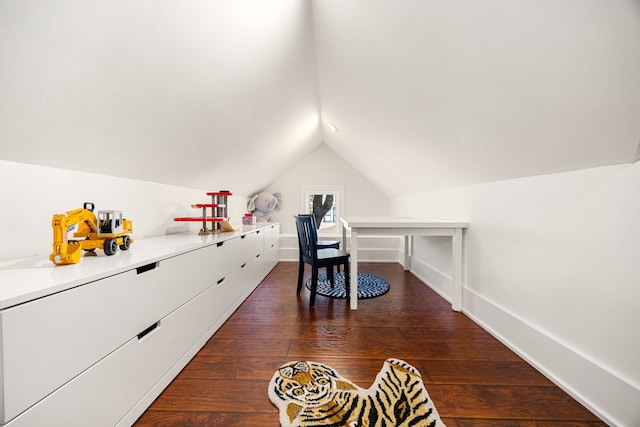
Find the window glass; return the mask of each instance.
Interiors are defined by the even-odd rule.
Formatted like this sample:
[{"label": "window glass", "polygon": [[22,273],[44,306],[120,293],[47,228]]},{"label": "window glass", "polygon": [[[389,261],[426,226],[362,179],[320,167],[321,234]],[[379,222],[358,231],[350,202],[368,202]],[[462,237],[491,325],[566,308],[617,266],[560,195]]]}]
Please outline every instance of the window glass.
[{"label": "window glass", "polygon": [[341,188],[337,187],[303,187],[302,195],[302,212],[313,214],[320,234],[335,234],[341,232],[340,215],[340,211],[342,192]]},{"label": "window glass", "polygon": [[316,193],[307,193],[307,206],[306,213],[310,213],[314,215],[319,230],[324,231],[336,231],[338,219],[336,215],[337,208],[335,203],[337,198],[334,193],[324,193],[320,194]]}]

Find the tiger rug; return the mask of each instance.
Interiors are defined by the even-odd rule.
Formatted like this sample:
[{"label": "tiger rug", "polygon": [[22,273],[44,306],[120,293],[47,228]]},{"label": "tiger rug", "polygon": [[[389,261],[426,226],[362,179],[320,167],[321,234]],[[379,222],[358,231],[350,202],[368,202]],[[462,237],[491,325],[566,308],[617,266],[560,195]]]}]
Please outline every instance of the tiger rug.
[{"label": "tiger rug", "polygon": [[370,388],[364,389],[346,379],[331,367],[320,363],[308,361],[292,361],[281,366],[274,374],[269,384],[269,399],[279,410],[280,423],[282,427],[310,427],[323,426],[346,427],[445,427],[424,386],[421,375],[416,368],[399,359],[387,359]]}]

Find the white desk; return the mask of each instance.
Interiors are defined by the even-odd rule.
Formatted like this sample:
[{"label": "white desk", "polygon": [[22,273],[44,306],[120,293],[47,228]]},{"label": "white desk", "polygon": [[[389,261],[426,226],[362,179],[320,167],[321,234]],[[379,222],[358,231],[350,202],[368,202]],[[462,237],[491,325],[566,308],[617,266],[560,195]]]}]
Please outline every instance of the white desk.
[{"label": "white desk", "polygon": [[351,281],[350,288],[351,297],[350,302],[351,309],[357,309],[358,245],[358,236],[391,236],[404,235],[404,250],[405,256],[404,269],[409,271],[410,267],[412,244],[412,236],[416,235],[423,236],[452,236],[452,276],[453,286],[452,309],[459,312],[462,307],[462,229],[468,227],[468,223],[462,222],[395,217],[341,217],[340,220],[343,226],[342,235],[343,248],[347,249],[347,230],[350,230],[351,277],[356,279]]}]

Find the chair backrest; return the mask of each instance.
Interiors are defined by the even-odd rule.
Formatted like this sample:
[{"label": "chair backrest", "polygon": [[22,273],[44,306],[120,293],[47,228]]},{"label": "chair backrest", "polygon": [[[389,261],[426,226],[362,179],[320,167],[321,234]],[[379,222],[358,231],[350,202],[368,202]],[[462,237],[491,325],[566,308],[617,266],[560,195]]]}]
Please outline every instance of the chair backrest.
[{"label": "chair backrest", "polygon": [[315,215],[311,213],[306,213],[304,214],[298,214],[298,216],[307,216],[311,217],[313,225],[317,232],[317,223],[315,217]]},{"label": "chair backrest", "polygon": [[304,261],[311,263],[315,261],[317,257],[317,233],[313,217],[312,215],[298,215],[293,217],[295,218],[300,252]]}]

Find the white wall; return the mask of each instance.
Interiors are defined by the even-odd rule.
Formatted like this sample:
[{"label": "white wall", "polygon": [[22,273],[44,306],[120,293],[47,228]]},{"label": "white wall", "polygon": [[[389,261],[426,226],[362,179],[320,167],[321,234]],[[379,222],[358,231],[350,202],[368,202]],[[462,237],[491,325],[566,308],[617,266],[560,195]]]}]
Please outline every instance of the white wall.
[{"label": "white wall", "polygon": [[[502,181],[395,199],[392,203],[392,213],[419,217],[467,220],[470,224],[465,236],[465,274],[464,311],[502,339],[581,401],[610,423],[623,426],[640,426],[640,311],[636,308],[640,297],[640,261],[640,163]],[[446,296],[450,296],[450,243],[444,239],[423,239],[416,243],[416,261],[412,266],[415,272]]]},{"label": "white wall", "polygon": [[[282,209],[273,213],[273,219],[280,222],[281,236],[281,260],[297,260],[298,254],[295,226],[293,216],[301,212],[301,190],[303,186],[340,186],[344,187],[343,200],[344,205],[340,214],[353,216],[373,214],[388,215],[390,210],[390,201],[388,197],[357,171],[335,152],[324,143],[297,163],[270,185],[266,191],[282,193],[283,197]],[[394,239],[372,239],[368,242],[363,242],[363,260],[392,261],[397,261],[398,242]],[[333,237],[341,235],[334,232]]]},{"label": "white wall", "polygon": [[273,219],[281,221],[281,233],[295,233],[295,225],[292,217],[300,212],[301,204],[300,196],[302,186],[334,186],[339,185],[344,187],[344,208],[341,215],[363,215],[376,213],[380,215],[388,215],[390,208],[390,199],[342,158],[325,144],[321,145],[298,162],[271,184],[266,191],[282,193],[284,199],[281,211],[274,212]]},{"label": "white wall", "polygon": [[[191,203],[207,203],[212,199],[204,193],[208,191],[218,191],[222,188],[195,189],[74,171],[17,163],[0,160],[0,222],[3,226],[3,245],[0,245],[0,261],[41,255],[46,259],[51,252],[52,236],[51,220],[53,215],[82,207],[84,202],[94,202],[96,209],[113,209],[122,210],[125,217],[133,221],[134,239],[185,231],[196,233],[201,224],[175,223],[172,218],[182,216],[199,216],[200,210],[190,208]],[[230,196],[228,212],[232,223],[239,224],[246,205],[246,197]],[[136,250],[133,244],[131,250]]]}]

